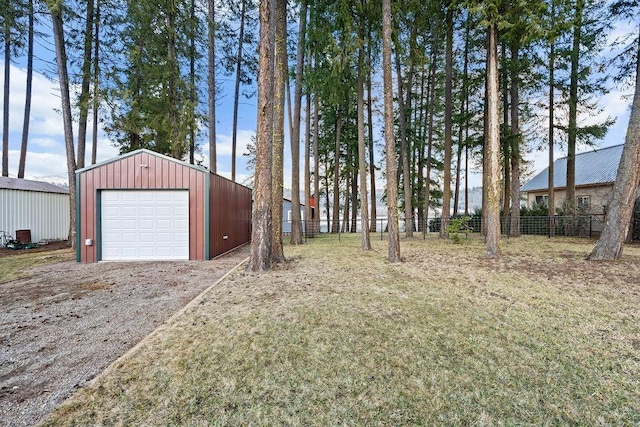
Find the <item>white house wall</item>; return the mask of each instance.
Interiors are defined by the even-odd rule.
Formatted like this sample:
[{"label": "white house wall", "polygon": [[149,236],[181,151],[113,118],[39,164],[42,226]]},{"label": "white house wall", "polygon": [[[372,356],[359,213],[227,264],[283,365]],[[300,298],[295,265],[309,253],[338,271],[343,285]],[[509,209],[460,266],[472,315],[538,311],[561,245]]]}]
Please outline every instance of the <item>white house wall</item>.
[{"label": "white house wall", "polygon": [[63,194],[16,190],[0,189],[0,230],[6,231],[14,237],[16,230],[31,230],[32,241],[37,242],[44,239],[68,239],[70,217],[69,195]]}]

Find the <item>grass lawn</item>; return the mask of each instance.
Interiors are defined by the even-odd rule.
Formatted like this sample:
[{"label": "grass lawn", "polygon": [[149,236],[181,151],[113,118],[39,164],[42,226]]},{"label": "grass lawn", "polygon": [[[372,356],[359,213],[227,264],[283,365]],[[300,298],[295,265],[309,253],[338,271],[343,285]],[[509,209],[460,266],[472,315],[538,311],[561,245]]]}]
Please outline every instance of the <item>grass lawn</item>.
[{"label": "grass lawn", "polygon": [[22,251],[11,256],[6,256],[0,257],[0,283],[2,283],[21,278],[26,277],[30,274],[29,269],[32,267],[47,264],[69,261],[75,259],[75,252],[71,249],[60,249],[55,251],[37,252]]},{"label": "grass lawn", "polygon": [[386,262],[387,244],[374,235],[374,251],[361,252],[358,235],[321,236],[300,247],[284,246],[289,262],[258,276],[239,270],[210,291],[204,298],[62,406],[43,424],[48,425],[291,425],[317,426],[334,425],[640,425],[640,247],[627,246],[623,260],[617,263],[592,263],[584,260],[595,242],[527,237],[502,241],[503,260],[484,260],[484,243],[477,236],[458,245],[432,237],[401,240],[403,264]]}]

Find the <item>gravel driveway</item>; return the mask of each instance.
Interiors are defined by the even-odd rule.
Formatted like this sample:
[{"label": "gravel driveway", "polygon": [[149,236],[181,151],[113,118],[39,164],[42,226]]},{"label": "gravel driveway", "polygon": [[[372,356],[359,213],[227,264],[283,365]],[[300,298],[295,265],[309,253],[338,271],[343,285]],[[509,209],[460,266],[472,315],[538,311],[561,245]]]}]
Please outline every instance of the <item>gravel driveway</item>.
[{"label": "gravel driveway", "polygon": [[40,266],[33,270],[31,277],[0,284],[0,426],[30,426],[42,419],[60,403],[93,378],[114,361],[217,280],[247,257],[250,247],[245,246],[217,259],[204,262],[191,261],[177,262],[119,262],[88,264],[65,262]]}]

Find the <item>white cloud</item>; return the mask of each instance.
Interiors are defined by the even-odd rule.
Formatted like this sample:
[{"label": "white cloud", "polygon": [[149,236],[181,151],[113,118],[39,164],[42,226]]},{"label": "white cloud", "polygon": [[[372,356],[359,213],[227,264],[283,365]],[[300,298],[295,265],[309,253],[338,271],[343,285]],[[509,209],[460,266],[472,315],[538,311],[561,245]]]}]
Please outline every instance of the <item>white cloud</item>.
[{"label": "white cloud", "polygon": [[[67,163],[64,151],[60,153],[40,153],[28,150],[25,163],[25,178],[50,182],[63,183],[68,183]],[[10,171],[16,171],[17,172],[20,152],[16,150],[10,150],[9,155]],[[16,176],[12,172],[10,176]]]},{"label": "white cloud", "polygon": [[[223,134],[217,133],[216,142],[216,153],[218,157],[223,156],[232,156],[232,134]],[[240,157],[246,152],[246,147],[248,144],[252,144],[252,139],[255,134],[255,130],[239,129],[237,133],[236,150],[237,148],[237,156]],[[209,155],[209,148],[208,143],[202,144],[202,150],[203,154]]]},{"label": "white cloud", "polygon": [[46,137],[38,138],[40,137],[30,138],[29,143],[43,148],[63,148],[63,145],[59,139],[57,139]]},{"label": "white cloud", "polygon": [[[55,84],[41,74],[34,72],[32,86],[32,99],[30,115],[30,134],[63,135],[63,130],[61,117],[58,111],[60,107],[59,91]],[[10,121],[9,126],[10,132],[22,132],[26,86],[26,70],[12,65],[10,67]],[[0,77],[0,84],[4,85],[4,73]],[[4,61],[0,61],[0,63],[4,68]],[[0,113],[3,109],[0,105]]]}]

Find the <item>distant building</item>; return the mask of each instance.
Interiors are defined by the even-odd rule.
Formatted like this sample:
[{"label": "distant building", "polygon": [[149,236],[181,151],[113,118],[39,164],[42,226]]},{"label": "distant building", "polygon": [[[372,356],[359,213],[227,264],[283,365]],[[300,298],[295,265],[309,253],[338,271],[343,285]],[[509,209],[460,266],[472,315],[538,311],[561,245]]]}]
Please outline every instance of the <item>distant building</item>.
[{"label": "distant building", "polygon": [[[282,233],[290,233],[292,229],[292,215],[293,205],[291,200],[285,197],[283,200],[283,216]],[[300,218],[304,223],[305,216],[304,212],[305,208],[304,204],[300,203]]]},{"label": "distant building", "polygon": [[70,196],[69,189],[44,182],[23,179],[4,177],[0,177],[0,229],[15,238],[19,238],[24,243],[28,243],[24,237],[18,236],[16,232],[29,230],[29,233],[19,233],[23,236],[30,234],[30,242],[38,242],[42,240],[66,240],[69,234],[70,214]]},{"label": "distant building", "polygon": [[[575,170],[576,206],[583,212],[589,214],[604,214],[611,200],[611,194],[622,152],[623,144],[610,147],[603,148],[583,153],[577,154],[575,158]],[[537,204],[548,205],[548,167],[522,186],[521,191],[526,193],[528,207]],[[561,207],[566,197],[566,185],[567,157],[554,161],[554,214]]]}]

